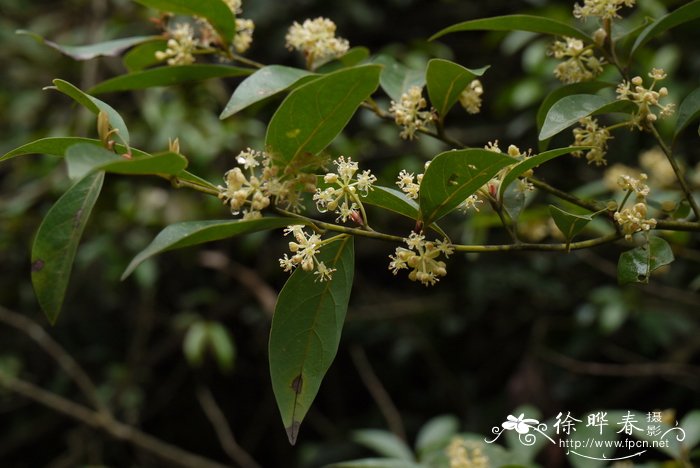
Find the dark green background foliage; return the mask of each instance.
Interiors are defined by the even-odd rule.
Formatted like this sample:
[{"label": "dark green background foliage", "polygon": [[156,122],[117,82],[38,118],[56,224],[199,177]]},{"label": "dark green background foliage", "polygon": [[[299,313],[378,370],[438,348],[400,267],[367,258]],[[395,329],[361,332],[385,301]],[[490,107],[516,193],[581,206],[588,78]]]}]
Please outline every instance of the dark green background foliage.
[{"label": "dark green background foliage", "polygon": [[[386,269],[392,245],[357,237],[354,285],[339,351],[309,412],[295,448],[290,446],[279,419],[268,372],[267,347],[274,300],[288,277],[276,264],[289,241],[276,233],[259,233],[164,254],[142,265],[123,283],[119,278],[129,262],[165,225],[178,221],[225,218],[228,210],[210,197],[173,190],[162,180],[108,175],[79,249],[60,321],[50,328],[40,311],[29,280],[32,237],[49,208],[70,185],[62,162],[49,156],[31,156],[2,164],[0,173],[0,305],[36,319],[79,362],[98,385],[99,393],[120,419],[173,444],[222,462],[227,460],[196,397],[198,389],[209,388],[229,420],[238,441],[262,466],[313,467],[370,454],[351,442],[349,432],[363,428],[386,428],[386,422],[357,371],[363,352],[401,414],[409,440],[428,419],[441,414],[455,414],[463,430],[486,435],[520,404],[536,406],[547,419],[563,410],[579,415],[606,407],[647,411],[670,408],[681,415],[698,408],[700,389],[700,251],[696,238],[678,232],[677,262],[653,275],[649,285],[616,285],[616,261],[621,249],[613,245],[575,253],[456,254],[448,260],[448,275],[430,290]],[[470,69],[492,65],[483,78],[486,97],[482,114],[468,117],[453,109],[447,131],[468,145],[480,147],[492,139],[526,148],[537,146],[536,107],[556,84],[551,72],[554,62],[543,54],[551,39],[519,34],[466,32],[427,42],[428,36],[458,21],[511,13],[537,13],[568,21],[573,2],[557,1],[303,1],[245,0],[245,16],[256,21],[255,42],[247,56],[264,63],[302,67],[301,58],[284,50],[284,35],[290,22],[320,15],[334,19],[340,35],[375,52],[383,51],[418,67],[434,56],[453,60]],[[74,135],[94,137],[94,117],[57,92],[40,90],[57,77],[86,88],[125,71],[117,57],[78,63],[13,31],[24,28],[63,44],[81,44],[127,36],[156,34],[143,7],[125,0],[74,0],[63,2],[0,0],[0,110],[0,154],[38,137]],[[185,86],[106,94],[104,98],[128,120],[132,144],[149,152],[166,151],[168,138],[178,137],[192,171],[218,183],[240,149],[262,147],[274,106],[257,105],[221,122],[218,118],[240,78],[226,78]],[[158,459],[0,389],[0,467],[100,465],[115,466],[164,466]],[[401,168],[420,172],[424,161],[448,147],[425,136],[412,143],[398,139],[398,128],[361,110],[328,152],[352,156],[390,187]],[[672,78],[667,87],[678,100],[697,86],[700,73],[700,34],[696,24],[676,29],[640,52],[640,74],[654,66],[664,67]],[[0,366],[51,391],[83,403],[80,392],[26,335],[0,323]],[[222,323],[236,342],[234,368],[208,355],[194,364],[183,356],[183,339],[193,323]],[[603,171],[566,155],[537,174],[565,190],[598,181]],[[653,142],[640,132],[620,134],[611,144],[609,160],[632,165]],[[489,226],[451,215],[443,223],[448,232],[465,232],[462,242],[480,242]],[[373,215],[376,229],[406,235],[414,225],[411,219]],[[696,131],[688,130],[676,145],[690,167],[699,161]],[[685,2],[640,1],[635,16],[656,16]],[[544,452],[539,460],[545,467],[567,463],[561,451]],[[508,240],[500,231],[489,234],[492,244]]]}]

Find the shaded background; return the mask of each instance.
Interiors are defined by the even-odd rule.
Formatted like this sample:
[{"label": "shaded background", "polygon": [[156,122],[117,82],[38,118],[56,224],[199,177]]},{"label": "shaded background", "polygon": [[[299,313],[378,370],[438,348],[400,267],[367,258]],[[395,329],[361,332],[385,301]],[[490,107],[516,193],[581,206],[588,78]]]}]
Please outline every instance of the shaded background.
[{"label": "shaded background", "polygon": [[[358,238],[355,282],[341,347],[294,447],[289,447],[271,391],[266,350],[272,306],[286,278],[276,263],[287,245],[278,233],[254,235],[162,255],[122,283],[118,279],[130,259],[168,222],[223,218],[228,213],[217,201],[175,189],[158,180],[109,176],[79,250],[62,316],[51,329],[39,312],[30,283],[29,260],[32,238],[44,213],[69,185],[62,163],[47,155],[15,159],[0,166],[0,304],[38,321],[84,367],[117,417],[173,444],[223,462],[228,462],[196,397],[197,389],[209,389],[227,416],[239,443],[263,466],[312,466],[370,454],[349,441],[350,430],[388,425],[360,375],[368,373],[367,360],[398,409],[409,441],[426,420],[443,413],[458,416],[463,430],[486,434],[517,406],[530,403],[548,418],[563,410],[576,414],[610,407],[645,412],[671,408],[680,416],[700,406],[699,277],[697,240],[679,233],[678,260],[646,286],[616,286],[617,245],[568,255],[539,253],[455,255],[448,264],[449,275],[432,289],[392,276],[386,265],[394,246]],[[247,0],[243,16],[256,21],[255,43],[247,55],[261,62],[303,66],[299,57],[284,50],[284,35],[290,22],[320,15],[334,19],[340,35],[375,52],[386,51],[416,68],[433,56],[452,59],[472,69],[488,64],[483,113],[473,118],[453,111],[448,132],[469,145],[481,146],[492,139],[526,148],[536,146],[535,110],[548,91],[557,86],[551,73],[554,62],[543,55],[550,41],[524,34],[457,33],[432,44],[425,41],[431,34],[460,20],[531,11],[567,19],[573,3],[548,1],[297,1]],[[94,136],[94,119],[56,92],[40,90],[58,76],[83,88],[125,71],[117,58],[78,63],[13,31],[25,28],[63,44],[79,44],[154,32],[144,8],[125,0],[47,2],[0,0],[0,110],[0,153],[35,138],[66,135]],[[216,182],[232,164],[236,153],[248,146],[262,148],[265,126],[276,106],[260,106],[222,122],[217,118],[238,80],[214,80],[199,84],[103,96],[127,119],[134,146],[152,151],[166,149],[168,138],[178,137],[194,172]],[[0,463],[3,467],[103,465],[112,466],[164,466],[160,460],[12,394],[0,391]],[[420,170],[423,162],[446,148],[425,136],[412,143],[400,141],[397,128],[361,111],[328,153],[350,155],[378,174],[381,184],[390,186],[401,168]],[[0,324],[0,365],[45,388],[82,403],[82,397],[52,360],[16,329]],[[700,63],[698,24],[676,29],[642,53],[640,74],[652,66],[663,66],[676,81],[667,86],[680,97],[699,85]],[[225,374],[211,357],[195,369],[183,357],[182,343],[189,326],[201,320],[221,322],[238,348],[234,370]],[[560,160],[537,173],[547,181],[565,189],[596,181],[602,172],[577,160]],[[612,143],[610,160],[634,165],[640,151],[653,145],[644,135],[620,133]],[[448,230],[464,240],[507,241],[499,230],[490,231],[474,218],[453,218]],[[697,135],[689,130],[677,147],[689,166],[698,163]],[[635,16],[655,15],[686,2],[640,1]],[[412,227],[407,221],[373,215],[377,228],[403,235]],[[567,463],[562,453],[542,453],[545,467]]]}]

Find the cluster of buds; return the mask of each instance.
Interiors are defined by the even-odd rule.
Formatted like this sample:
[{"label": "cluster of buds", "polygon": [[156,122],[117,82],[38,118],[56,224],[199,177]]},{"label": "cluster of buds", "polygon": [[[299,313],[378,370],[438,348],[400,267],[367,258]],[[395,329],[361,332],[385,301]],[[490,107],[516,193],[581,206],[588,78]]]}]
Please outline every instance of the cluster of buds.
[{"label": "cluster of buds", "polygon": [[490,461],[483,451],[481,442],[475,441],[469,441],[462,438],[463,437],[455,436],[445,449],[446,454],[449,460],[449,468],[488,468],[490,465]]},{"label": "cluster of buds", "polygon": [[475,79],[463,90],[459,96],[459,101],[462,106],[469,114],[479,114],[482,103],[482,96],[484,92],[482,83],[479,80]]},{"label": "cluster of buds", "polygon": [[318,17],[312,20],[308,19],[301,24],[295,21],[286,34],[286,47],[290,50],[297,50],[303,53],[307,63],[307,67],[311,69],[332,59],[340,56],[346,53],[349,48],[349,42],[345,39],[336,36],[336,24],[328,18]]},{"label": "cluster of buds", "polygon": [[219,191],[218,197],[226,204],[230,206],[232,214],[237,215],[243,212],[243,219],[256,219],[261,217],[261,211],[269,206],[273,198],[275,204],[296,211],[301,208],[301,192],[313,192],[315,188],[315,176],[304,173],[300,173],[293,177],[282,178],[279,173],[279,168],[273,164],[272,160],[268,154],[250,148],[240,152],[236,159],[237,163],[244,168],[236,167],[226,172],[224,177],[225,185],[217,187]]},{"label": "cluster of buds", "polygon": [[327,241],[323,241],[318,234],[314,234],[308,235],[303,229],[303,225],[290,225],[284,231],[285,235],[293,234],[295,241],[289,241],[289,249],[292,254],[291,258],[285,253],[283,257],[279,259],[280,266],[286,272],[290,272],[299,266],[305,271],[309,272],[313,271],[320,281],[332,280],[332,273],[337,269],[330,268],[325,265],[323,261],[319,261],[316,256],[319,252],[322,245]]},{"label": "cluster of buds", "polygon": [[198,46],[199,43],[195,36],[194,30],[190,24],[186,23],[178,23],[172,30],[168,32],[169,37],[166,50],[155,52],[155,58],[159,61],[167,61],[167,64],[172,66],[177,65],[187,65],[193,63],[195,60],[193,53]]},{"label": "cluster of buds", "polygon": [[358,174],[358,163],[349,158],[346,160],[344,156],[340,156],[335,162],[338,172],[329,172],[324,177],[324,182],[329,185],[326,189],[317,188],[313,198],[320,212],[332,211],[339,215],[336,221],[346,222],[349,217],[363,226],[366,222],[358,212],[361,208],[360,196],[366,196],[374,183],[377,179],[369,170],[365,170]]},{"label": "cluster of buds", "polygon": [[253,35],[255,27],[253,20],[241,18],[236,18],[236,33],[233,39],[232,46],[237,53],[241,54],[247,51],[250,47],[253,41]]},{"label": "cluster of buds", "polygon": [[656,227],[657,221],[652,218],[646,218],[647,214],[647,205],[640,201],[633,206],[614,213],[614,218],[621,230],[625,235],[625,239],[631,240],[634,233],[642,231],[648,231]]},{"label": "cluster of buds", "polygon": [[[252,20],[239,17],[242,12],[242,0],[224,0],[229,8],[236,17],[235,22],[236,33],[232,42],[232,49],[239,54],[246,52],[250,47],[253,41],[253,36],[255,25]],[[205,18],[199,18],[198,21],[201,27],[200,33],[202,45],[221,45],[221,39],[216,31],[210,23]]]},{"label": "cluster of buds", "polygon": [[[653,80],[650,86],[646,89],[643,85],[643,80],[641,76],[636,76],[629,81],[623,81],[616,89],[618,99],[623,100],[630,100],[639,106],[632,119],[631,124],[637,127],[642,130],[646,125],[655,122],[659,117],[664,118],[673,114],[675,105],[673,104],[660,105],[659,100],[669,95],[667,87],[661,87],[658,91],[654,90],[656,84],[667,76],[663,69],[654,68],[648,75]],[[653,111],[654,108],[658,109],[658,116]]]},{"label": "cluster of buds", "polygon": [[[501,170],[480,189],[486,192],[495,198],[500,190],[501,182],[508,172],[512,169],[512,164]],[[523,152],[515,145],[511,144],[508,148],[506,154],[514,159],[513,164],[532,156],[532,151],[530,148],[527,152]],[[522,178],[517,181],[517,189],[521,192],[534,191],[534,186],[526,179],[532,176],[533,172],[532,169],[523,174]],[[484,147],[485,150],[497,153],[502,153],[498,140],[487,143]],[[466,199],[464,203],[470,202]]]},{"label": "cluster of buds", "polygon": [[389,267],[395,276],[400,269],[412,269],[408,276],[410,280],[421,282],[424,286],[433,285],[446,275],[446,263],[437,259],[442,253],[446,258],[455,251],[448,242],[439,240],[433,241],[426,241],[424,235],[412,232],[408,238],[404,238],[404,241],[409,248],[397,247],[393,256],[388,256],[391,260]]},{"label": "cluster of buds", "polygon": [[409,90],[402,94],[399,102],[392,101],[389,111],[394,117],[395,123],[404,128],[400,134],[401,138],[410,140],[414,139],[416,132],[420,130],[426,130],[428,124],[436,120],[436,115],[433,109],[427,109],[427,102],[422,94],[422,87],[418,86],[412,86]]},{"label": "cluster of buds", "polygon": [[583,42],[579,39],[568,37],[564,37],[564,41],[556,40],[547,53],[557,59],[567,59],[557,65],[554,71],[555,77],[564,83],[574,83],[593,80],[603,72],[604,58],[595,57],[592,46],[584,46]]},{"label": "cluster of buds", "polygon": [[630,7],[634,6],[636,0],[584,0],[583,6],[576,3],[573,12],[574,17],[584,20],[589,17],[597,17],[603,20],[611,20],[616,18],[620,18],[618,12],[623,6]]},{"label": "cluster of buds", "polygon": [[573,146],[590,146],[594,148],[586,151],[577,151],[572,153],[573,156],[580,157],[585,153],[588,163],[599,166],[608,164],[605,158],[607,151],[607,143],[612,137],[607,127],[601,127],[596,119],[589,116],[579,120],[580,127],[573,129],[574,141]]},{"label": "cluster of buds", "polygon": [[619,176],[617,182],[618,187],[625,191],[627,191],[635,193],[637,201],[641,201],[645,200],[649,193],[650,189],[646,182],[648,178],[647,174],[641,173],[638,178],[627,174]]}]

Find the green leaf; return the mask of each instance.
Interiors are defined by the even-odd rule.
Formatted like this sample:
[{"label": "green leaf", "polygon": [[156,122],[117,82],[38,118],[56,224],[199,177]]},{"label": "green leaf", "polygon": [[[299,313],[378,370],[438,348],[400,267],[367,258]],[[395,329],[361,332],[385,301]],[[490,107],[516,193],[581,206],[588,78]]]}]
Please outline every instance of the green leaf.
[{"label": "green leaf", "polygon": [[84,92],[67,81],[56,79],[53,82],[56,89],[70,97],[96,115],[101,111],[106,112],[111,127],[118,130],[118,134],[123,143],[129,146],[129,132],[123,119],[116,110],[104,102]]},{"label": "green leaf", "polygon": [[47,213],[38,230],[32,249],[31,263],[32,281],[38,301],[48,320],[54,324],[60,312],[68,284],[73,263],[79,242],[93,207],[100,193],[104,178],[104,173],[96,172],[79,181],[66,191]]},{"label": "green leaf", "polygon": [[513,181],[526,172],[531,169],[533,169],[542,164],[557,157],[577,151],[580,151],[592,148],[582,146],[580,147],[568,147],[549,150],[527,158],[516,164],[507,174],[503,179],[500,186],[499,195],[502,198],[506,189]]},{"label": "green leaf", "polygon": [[633,112],[638,107],[632,101],[626,100],[612,100],[604,98],[600,96],[587,94],[577,94],[566,96],[554,103],[548,111],[540,131],[539,140],[545,140],[554,136],[577,122],[581,119],[588,116],[607,113],[620,112],[624,113]]},{"label": "green leaf", "polygon": [[374,190],[369,191],[366,197],[361,198],[362,202],[371,205],[379,207],[407,217],[416,220],[419,218],[419,209],[418,204],[404,193],[389,187],[377,186],[373,186]]},{"label": "green leaf", "polygon": [[378,64],[383,66],[380,79],[380,83],[381,87],[391,99],[397,102],[401,100],[401,96],[413,86],[418,86],[422,88],[425,84],[425,71],[419,70],[411,69],[396,61],[393,57],[386,55],[378,55],[371,60],[372,63]]},{"label": "green leaf", "polygon": [[185,157],[177,153],[167,152],[141,158],[127,159],[103,148],[87,143],[79,143],[68,148],[65,154],[69,177],[73,179],[80,179],[90,172],[101,171],[118,174],[141,175],[156,175],[160,174],[171,175],[178,175],[186,168],[188,163]]},{"label": "green leaf", "polygon": [[468,69],[460,65],[450,61],[442,59],[432,59],[428,63],[426,74],[427,89],[431,104],[437,110],[440,121],[443,121],[447,113],[458,100],[461,93],[476,77],[482,76],[489,66],[473,70]]},{"label": "green leaf", "polygon": [[[87,143],[102,147],[102,141],[95,139],[76,137],[51,137],[49,138],[39,139],[21,146],[7,153],[0,158],[0,162],[20,156],[32,154],[46,154],[63,157],[68,148],[78,143]],[[141,156],[148,156],[147,154],[132,148],[132,154],[134,157]],[[126,149],[123,145],[115,145],[115,149],[121,153],[125,153]]]},{"label": "green leaf", "polygon": [[696,119],[700,118],[700,88],[697,88],[688,95],[679,106],[678,113],[678,117],[674,133],[674,139],[676,139],[682,131]]},{"label": "green leaf", "polygon": [[207,336],[209,344],[221,372],[226,373],[230,372],[233,368],[235,362],[236,352],[235,345],[233,339],[227,330],[222,324],[215,322],[209,322],[207,325]]},{"label": "green leaf", "polygon": [[550,215],[559,229],[565,237],[567,243],[570,243],[573,237],[582,231],[593,218],[593,215],[580,215],[567,212],[551,204],[549,208]]},{"label": "green leaf", "polygon": [[269,346],[269,361],[273,390],[290,443],[295,444],[300,426],[320,387],[322,379],[333,361],[337,352],[352,286],[354,270],[354,257],[353,238],[348,236],[324,246],[317,258],[330,268],[336,268],[332,280],[323,282],[317,281],[317,276],[300,268],[296,269],[279,294],[271,327]]},{"label": "green leaf", "polygon": [[137,266],[149,258],[163,252],[228,238],[242,234],[285,227],[292,224],[309,224],[302,220],[293,218],[270,217],[252,220],[217,220],[191,221],[172,224],[163,229],[145,249],[135,256],[126,269],[122,276],[122,280],[129,276]]},{"label": "green leaf", "polygon": [[120,76],[101,82],[90,89],[90,93],[98,94],[112,92],[141,89],[153,87],[170,86],[191,81],[199,81],[207,79],[244,76],[252,73],[253,69],[222,65],[192,64],[194,65],[167,66],[138,71]]},{"label": "green leaf", "polygon": [[80,46],[73,46],[61,45],[48,40],[37,34],[29,31],[21,30],[17,30],[17,34],[30,36],[39,42],[44,44],[60,52],[77,60],[88,60],[102,56],[116,56],[120,54],[124,51],[136,45],[158,38],[158,36],[141,36],[112,40],[104,42]]},{"label": "green leaf", "polygon": [[441,415],[433,418],[421,427],[416,437],[416,451],[420,454],[443,447],[457,432],[459,428],[459,421],[455,416],[449,415]]},{"label": "green leaf", "polygon": [[675,259],[671,248],[666,241],[658,237],[651,237],[648,243],[625,252],[621,253],[618,263],[618,280],[620,284],[635,283],[648,283],[650,275],[652,272],[662,266],[669,264]]},{"label": "green leaf", "polygon": [[359,430],[354,432],[352,437],[353,441],[388,458],[403,460],[409,462],[414,462],[414,456],[409,446],[402,440],[394,434],[384,430],[370,429]]},{"label": "green leaf", "polygon": [[203,364],[207,346],[207,328],[206,323],[201,321],[193,324],[189,327],[183,341],[183,352],[187,360],[192,367],[199,367]]},{"label": "green leaf", "polygon": [[377,89],[381,68],[376,65],[368,65],[338,71],[321,77],[303,85],[291,92],[281,104],[271,119],[267,130],[265,146],[271,151],[276,164],[283,167],[299,163],[299,160],[309,154],[314,155],[324,149],[342,130],[361,104],[366,99]]},{"label": "green leaf", "polygon": [[503,168],[518,161],[504,154],[481,149],[464,149],[444,152],[439,154],[433,159],[425,173],[421,183],[419,202],[422,218],[425,224],[431,224],[450,212],[487,182]]},{"label": "green leaf", "polygon": [[325,74],[345,68],[352,67],[358,65],[364,61],[369,57],[369,50],[365,47],[353,47],[340,57],[332,60],[322,65],[316,69],[317,73]]},{"label": "green leaf", "polygon": [[156,52],[166,50],[167,46],[167,39],[158,38],[160,39],[145,42],[135,47],[125,54],[122,60],[124,65],[129,72],[139,71],[161,62],[156,57]]},{"label": "green leaf", "polygon": [[696,0],[687,4],[664,16],[656,20],[646,27],[637,38],[630,52],[630,57],[632,57],[639,47],[645,44],[650,40],[668,30],[681,24],[700,18],[700,1]]},{"label": "green leaf", "polygon": [[221,37],[226,47],[231,43],[235,34],[235,15],[223,0],[199,0],[195,1],[187,0],[134,0],[138,3],[162,11],[191,16],[198,16],[207,19]]},{"label": "green leaf", "polygon": [[565,23],[552,19],[544,17],[528,15],[509,15],[468,21],[459,23],[441,30],[428,40],[433,40],[450,33],[465,31],[477,31],[481,30],[494,31],[526,31],[553,35],[556,36],[566,36],[578,38],[591,42],[590,37],[584,32]]},{"label": "green leaf", "polygon": [[224,119],[255,103],[263,100],[276,94],[286,90],[303,80],[316,75],[308,71],[295,68],[278,65],[270,65],[258,70],[241,82],[234,92],[221,114],[219,118]]},{"label": "green leaf", "polygon": [[347,461],[324,466],[324,468],[425,468],[423,464],[418,464],[401,460],[382,458],[366,458],[351,461]]},{"label": "green leaf", "polygon": [[700,441],[700,410],[693,410],[685,415],[679,426],[685,430],[686,436],[683,444],[689,449],[691,449],[697,445]]}]

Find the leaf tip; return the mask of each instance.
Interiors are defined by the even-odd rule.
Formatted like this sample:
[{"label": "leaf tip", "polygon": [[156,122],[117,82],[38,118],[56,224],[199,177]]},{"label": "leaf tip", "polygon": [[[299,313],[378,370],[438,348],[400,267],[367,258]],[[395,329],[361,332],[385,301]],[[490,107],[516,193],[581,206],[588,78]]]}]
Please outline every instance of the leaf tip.
[{"label": "leaf tip", "polygon": [[293,447],[296,443],[301,423],[300,421],[293,421],[291,425],[285,429],[288,437],[288,440]]}]

